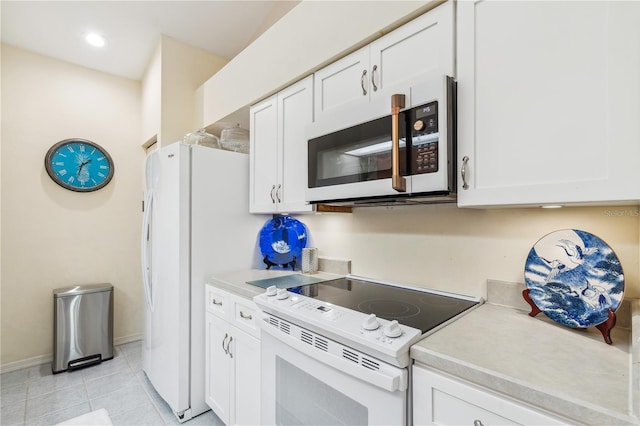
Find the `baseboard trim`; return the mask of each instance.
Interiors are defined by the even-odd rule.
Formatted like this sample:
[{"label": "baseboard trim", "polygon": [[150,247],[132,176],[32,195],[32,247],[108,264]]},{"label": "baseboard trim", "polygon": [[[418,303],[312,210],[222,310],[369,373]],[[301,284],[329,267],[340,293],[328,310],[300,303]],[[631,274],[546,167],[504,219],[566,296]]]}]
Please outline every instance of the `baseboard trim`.
[{"label": "baseboard trim", "polygon": [[[42,355],[29,358],[23,360],[15,361],[0,365],[0,374],[19,370],[52,362],[53,360],[53,354],[48,354],[46,355]],[[114,339],[114,346],[118,346],[124,344],[140,340],[143,338],[142,334],[135,334],[128,336],[120,337]]]},{"label": "baseboard trim", "polygon": [[8,363],[0,365],[0,373],[5,373],[19,370],[43,364],[50,363],[54,360],[52,354],[47,355],[42,355]]},{"label": "baseboard trim", "polygon": [[125,337],[114,338],[114,346],[118,346],[124,344],[136,341],[142,340],[143,336],[142,334],[133,334],[135,335],[123,336]]}]

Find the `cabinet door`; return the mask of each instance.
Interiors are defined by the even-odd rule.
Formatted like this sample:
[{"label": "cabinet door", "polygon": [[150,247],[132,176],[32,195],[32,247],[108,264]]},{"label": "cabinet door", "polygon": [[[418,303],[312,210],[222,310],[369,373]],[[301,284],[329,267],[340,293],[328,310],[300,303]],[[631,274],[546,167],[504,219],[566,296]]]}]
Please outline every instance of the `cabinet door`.
[{"label": "cabinet door", "polygon": [[316,120],[323,120],[324,114],[332,112],[355,101],[368,102],[370,89],[369,52],[369,46],[365,47],[325,67],[314,74],[314,91],[315,95],[314,110]]},{"label": "cabinet door", "polygon": [[234,363],[234,386],[232,392],[232,397],[235,402],[234,412],[235,416],[234,424],[243,425],[256,425],[260,424],[260,364],[261,360],[260,355],[260,341],[246,333],[232,326],[233,340],[230,350],[233,356]]},{"label": "cabinet door", "polygon": [[508,425],[521,424],[558,425],[569,424],[560,419],[534,409],[534,408],[500,396],[484,389],[442,374],[436,373],[430,369],[413,365],[413,420],[415,425],[473,425],[477,424],[490,425]]},{"label": "cabinet door", "polygon": [[423,80],[442,80],[445,75],[454,76],[454,9],[453,2],[449,1],[371,43],[370,48],[371,100],[381,96],[385,101],[389,99],[386,106],[390,109],[390,97],[392,93],[404,93],[409,100],[409,86]]},{"label": "cabinet door", "polygon": [[458,61],[458,167],[465,165],[467,189],[459,178],[458,201],[459,206],[533,205],[575,203],[602,204],[613,202],[632,202],[640,199],[640,168],[637,164],[640,153],[640,78],[640,2],[507,2],[471,1],[457,3]]},{"label": "cabinet door", "polygon": [[278,149],[280,153],[278,168],[278,189],[277,194],[280,212],[306,212],[314,210],[312,206],[305,203],[305,194],[307,186],[307,140],[305,132],[305,127],[313,121],[313,77],[309,76],[303,80],[289,87],[278,94]]},{"label": "cabinet door", "polygon": [[230,387],[231,369],[230,358],[225,349],[227,343],[230,337],[228,323],[210,312],[206,312],[206,340],[205,385],[206,389],[205,396],[205,401],[225,424],[229,424],[230,420]]},{"label": "cabinet door", "polygon": [[277,181],[277,166],[278,162],[277,139],[277,98],[274,96],[250,108],[250,213],[271,213],[276,212],[276,206],[275,193]]}]

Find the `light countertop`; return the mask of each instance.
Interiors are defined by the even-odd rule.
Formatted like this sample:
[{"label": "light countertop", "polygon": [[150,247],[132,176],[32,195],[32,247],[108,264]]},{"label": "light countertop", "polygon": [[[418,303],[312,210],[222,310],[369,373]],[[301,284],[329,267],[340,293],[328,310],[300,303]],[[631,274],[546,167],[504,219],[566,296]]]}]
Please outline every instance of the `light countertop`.
[{"label": "light countertop", "polygon": [[585,424],[640,424],[640,420],[632,415],[635,396],[632,386],[631,332],[615,326],[611,333],[613,344],[607,346],[598,330],[581,331],[565,327],[550,320],[541,313],[531,318],[526,310],[486,303],[468,314],[424,339],[412,347],[411,356],[415,361],[547,410]]}]

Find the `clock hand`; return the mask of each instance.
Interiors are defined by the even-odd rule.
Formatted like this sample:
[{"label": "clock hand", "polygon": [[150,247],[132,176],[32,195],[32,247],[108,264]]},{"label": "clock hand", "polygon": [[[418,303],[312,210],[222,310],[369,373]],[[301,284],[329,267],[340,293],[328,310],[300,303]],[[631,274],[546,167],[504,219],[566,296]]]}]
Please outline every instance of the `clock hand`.
[{"label": "clock hand", "polygon": [[78,169],[76,177],[79,177],[79,175],[83,167],[88,164],[91,163],[92,160],[90,159],[86,161],[81,163],[79,169]]}]

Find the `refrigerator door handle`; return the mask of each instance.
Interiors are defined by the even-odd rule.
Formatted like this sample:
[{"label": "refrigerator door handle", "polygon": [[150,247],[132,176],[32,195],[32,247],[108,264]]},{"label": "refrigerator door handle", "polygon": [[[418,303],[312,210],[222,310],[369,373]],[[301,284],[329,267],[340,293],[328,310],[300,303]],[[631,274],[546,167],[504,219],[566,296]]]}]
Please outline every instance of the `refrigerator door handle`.
[{"label": "refrigerator door handle", "polygon": [[143,228],[141,245],[142,253],[142,265],[143,287],[146,301],[151,313],[154,310],[152,293],[151,272],[151,265],[149,264],[150,256],[149,250],[151,243],[152,236],[151,231],[151,214],[153,207],[153,195],[152,191],[148,191],[147,198],[145,201],[145,208],[143,216]]}]

